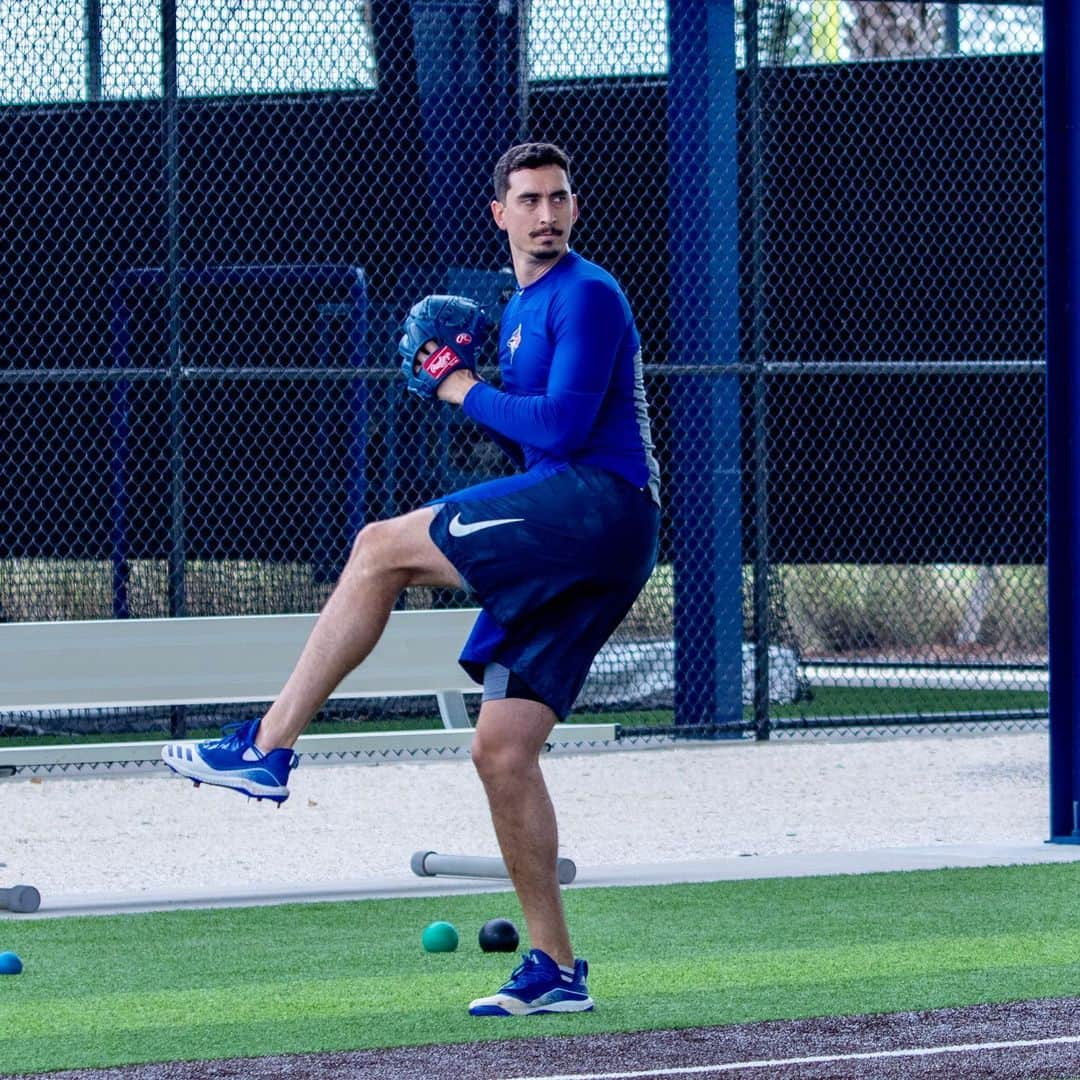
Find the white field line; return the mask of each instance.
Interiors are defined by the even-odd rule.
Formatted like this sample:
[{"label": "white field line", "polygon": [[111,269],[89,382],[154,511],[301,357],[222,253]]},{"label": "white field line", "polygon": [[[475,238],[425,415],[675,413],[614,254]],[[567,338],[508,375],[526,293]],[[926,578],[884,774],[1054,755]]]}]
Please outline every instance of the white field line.
[{"label": "white field line", "polygon": [[676,1067],[649,1070],[570,1074],[548,1074],[507,1078],[505,1080],[636,1080],[640,1078],[707,1075],[751,1069],[775,1068],[785,1066],[820,1064],[912,1057],[928,1057],[936,1055],[1018,1049],[1080,1043],[1080,1034],[1041,1039],[962,1044],[946,1046],[912,1048],[855,1053],[761,1060],[752,1060],[711,1065]]}]

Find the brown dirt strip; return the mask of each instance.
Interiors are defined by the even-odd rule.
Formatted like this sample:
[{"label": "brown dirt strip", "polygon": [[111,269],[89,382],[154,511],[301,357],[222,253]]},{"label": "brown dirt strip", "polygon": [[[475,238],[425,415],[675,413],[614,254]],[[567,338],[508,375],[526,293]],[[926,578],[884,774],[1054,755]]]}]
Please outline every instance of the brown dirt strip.
[{"label": "brown dirt strip", "polygon": [[[918,1048],[1045,1039],[1080,1034],[1080,998],[1062,998],[919,1012],[762,1022],[734,1026],[567,1037],[542,1036],[515,1040],[216,1061],[138,1065],[106,1069],[87,1069],[20,1076],[13,1080],[220,1080],[227,1078],[250,1080],[491,1080],[516,1077],[668,1069],[673,1080],[684,1070],[730,1063],[827,1056]],[[737,1069],[711,1075],[768,1080],[1025,1080],[1072,1080],[1080,1077],[1080,1043],[980,1050],[916,1057],[865,1059]],[[490,1025],[530,1023],[542,1029],[543,1016],[528,1021],[504,1020],[481,1021]]]}]

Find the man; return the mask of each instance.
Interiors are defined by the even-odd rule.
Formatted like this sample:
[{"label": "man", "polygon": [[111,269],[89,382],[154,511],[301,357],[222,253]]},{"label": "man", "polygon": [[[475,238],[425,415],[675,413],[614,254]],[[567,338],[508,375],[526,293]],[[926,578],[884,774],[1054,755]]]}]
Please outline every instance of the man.
[{"label": "man", "polygon": [[415,585],[469,588],[483,608],[462,654],[461,664],[485,688],[472,746],[472,758],[485,788],[498,841],[524,914],[532,948],[498,993],[470,1003],[473,1015],[517,1015],[590,1010],[586,962],[574,957],[557,880],[558,826],[538,761],[552,727],[570,711],[596,654],[631,606],[655,564],[659,516],[658,482],[643,386],[639,337],[626,299],[612,276],[569,249],[570,232],[579,215],[565,153],[551,144],[533,143],[511,147],[495,168],[494,222],[507,236],[518,287],[501,317],[499,359],[503,389],[494,389],[459,360],[471,334],[406,347],[406,372],[429,380],[431,395],[460,406],[525,467],[523,472],[451,494],[406,515],[364,526],[286,686],[266,714],[209,743],[168,745],[163,760],[182,776],[284,801],[295,741],[336,686],[375,646],[401,589]]}]

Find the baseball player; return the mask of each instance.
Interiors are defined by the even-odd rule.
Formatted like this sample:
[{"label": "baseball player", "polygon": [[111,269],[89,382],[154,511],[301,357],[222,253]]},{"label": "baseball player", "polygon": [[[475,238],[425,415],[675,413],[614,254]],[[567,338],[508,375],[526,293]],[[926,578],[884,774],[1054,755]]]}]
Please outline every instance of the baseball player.
[{"label": "baseball player", "polygon": [[500,389],[478,378],[474,356],[491,324],[479,306],[463,297],[427,297],[410,310],[399,347],[408,388],[425,398],[457,404],[521,466],[517,474],[455,492],[403,516],[365,525],[283,691],[264,716],[228,729],[220,740],[166,745],[163,762],[183,776],[281,802],[287,798],[296,740],[337,685],[374,648],[401,590],[414,585],[466,588],[475,594],[482,609],[459,660],[484,690],[471,755],[486,792],[499,845],[523,911],[532,948],[497,993],[471,1002],[472,1015],[519,1015],[592,1010],[586,961],[574,956],[557,879],[558,825],[538,761],[552,727],[570,712],[596,654],[628,611],[655,565],[659,520],[659,485],[644,391],[639,337],[626,297],[612,276],[569,248],[570,235],[579,213],[566,153],[550,143],[513,146],[496,164],[491,209],[496,226],[506,233],[518,287],[504,309],[499,332]]}]

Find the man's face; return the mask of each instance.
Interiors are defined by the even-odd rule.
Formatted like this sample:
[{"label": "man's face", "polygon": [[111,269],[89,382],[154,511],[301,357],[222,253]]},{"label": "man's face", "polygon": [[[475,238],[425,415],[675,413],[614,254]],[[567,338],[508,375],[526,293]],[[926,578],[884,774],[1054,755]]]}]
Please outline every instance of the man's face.
[{"label": "man's face", "polygon": [[509,186],[503,202],[493,201],[492,212],[498,227],[507,233],[512,252],[532,262],[541,264],[553,262],[566,252],[572,227],[578,217],[577,198],[571,193],[568,176],[560,166],[551,165],[532,169],[518,169],[508,175]]}]

